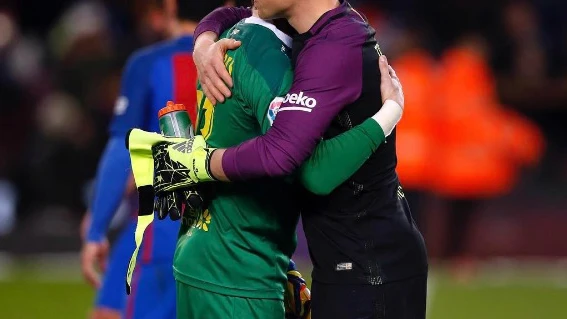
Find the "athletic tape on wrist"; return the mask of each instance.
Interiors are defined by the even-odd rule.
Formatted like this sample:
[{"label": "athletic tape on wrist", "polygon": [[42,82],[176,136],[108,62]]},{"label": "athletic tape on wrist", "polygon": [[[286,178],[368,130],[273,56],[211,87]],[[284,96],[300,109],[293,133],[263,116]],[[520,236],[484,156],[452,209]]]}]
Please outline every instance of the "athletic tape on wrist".
[{"label": "athletic tape on wrist", "polygon": [[383,105],[381,109],[372,117],[381,127],[386,137],[390,135],[395,127],[402,117],[403,111],[402,107],[396,102],[392,100],[386,100]]}]

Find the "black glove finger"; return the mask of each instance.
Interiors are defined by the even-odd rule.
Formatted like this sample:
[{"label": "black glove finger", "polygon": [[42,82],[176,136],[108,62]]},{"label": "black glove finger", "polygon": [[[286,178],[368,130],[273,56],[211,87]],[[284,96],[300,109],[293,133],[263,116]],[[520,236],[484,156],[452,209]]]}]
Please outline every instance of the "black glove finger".
[{"label": "black glove finger", "polygon": [[186,204],[190,209],[195,211],[197,210],[201,210],[203,207],[203,200],[200,194],[194,189],[187,189],[183,191],[184,199]]},{"label": "black glove finger", "polygon": [[185,190],[181,191],[181,195],[183,196],[185,205],[183,214],[184,222],[189,225],[193,225],[200,217],[202,211],[203,205],[203,201],[200,195],[196,192],[185,189]]},{"label": "black glove finger", "polygon": [[171,192],[167,195],[170,196],[170,197],[168,201],[168,213],[172,221],[176,221],[180,219],[181,218],[182,210],[182,196],[177,192]]},{"label": "black glove finger", "polygon": [[158,219],[161,220],[165,219],[167,216],[167,208],[166,210],[167,204],[167,194],[159,194],[156,200],[157,205],[156,212],[157,210]]},{"label": "black glove finger", "polygon": [[173,192],[165,192],[162,196],[161,212],[160,213],[163,219],[167,218],[167,216],[172,214],[176,215],[179,213],[175,211],[179,211],[181,210],[177,208],[178,196]]},{"label": "black glove finger", "polygon": [[160,213],[161,197],[157,196],[154,199],[154,212],[157,212],[158,218],[159,219],[161,219]]}]

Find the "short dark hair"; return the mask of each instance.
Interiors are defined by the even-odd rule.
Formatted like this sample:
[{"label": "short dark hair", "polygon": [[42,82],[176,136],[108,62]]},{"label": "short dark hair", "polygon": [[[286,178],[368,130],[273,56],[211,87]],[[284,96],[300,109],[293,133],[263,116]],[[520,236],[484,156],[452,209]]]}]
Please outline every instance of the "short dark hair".
[{"label": "short dark hair", "polygon": [[212,11],[217,8],[225,5],[226,0],[177,0],[177,17],[182,20],[188,20],[197,22],[204,18],[208,14]]},{"label": "short dark hair", "polygon": [[238,7],[251,7],[253,3],[253,0],[235,0],[235,6]]}]

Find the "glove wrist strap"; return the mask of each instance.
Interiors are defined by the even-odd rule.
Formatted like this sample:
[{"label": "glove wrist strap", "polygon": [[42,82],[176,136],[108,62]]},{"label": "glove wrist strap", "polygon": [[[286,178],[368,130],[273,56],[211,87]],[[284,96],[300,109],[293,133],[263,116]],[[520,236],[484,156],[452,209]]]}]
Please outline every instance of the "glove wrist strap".
[{"label": "glove wrist strap", "polygon": [[214,152],[218,151],[217,150],[216,148],[208,148],[205,150],[209,153],[207,162],[206,163],[206,168],[208,176],[209,177],[211,181],[218,181],[218,180],[213,174],[211,168],[211,160],[213,156]]}]

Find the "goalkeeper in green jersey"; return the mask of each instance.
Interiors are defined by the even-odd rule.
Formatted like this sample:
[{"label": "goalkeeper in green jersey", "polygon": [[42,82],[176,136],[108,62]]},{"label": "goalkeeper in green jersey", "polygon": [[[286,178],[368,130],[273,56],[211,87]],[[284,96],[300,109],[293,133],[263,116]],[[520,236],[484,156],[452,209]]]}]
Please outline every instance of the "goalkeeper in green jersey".
[{"label": "goalkeeper in green jersey", "polygon": [[[204,197],[210,201],[196,222],[189,223],[184,217],[174,259],[174,273],[177,283],[177,318],[284,318],[285,310],[283,300],[289,262],[296,245],[295,231],[299,216],[297,194],[301,189],[293,184],[298,181],[311,191],[317,193],[328,192],[352,175],[385,139],[384,129],[377,123],[384,123],[384,117],[395,124],[400,118],[400,114],[383,113],[332,139],[321,141],[311,157],[294,176],[234,183],[210,183],[201,185]],[[223,38],[230,38],[241,42],[241,47],[227,53],[224,62],[234,81],[232,97],[221,104],[212,105],[202,92],[198,91],[197,133],[202,135],[192,142],[172,145],[162,144],[154,154],[171,154],[171,147],[184,154],[204,140],[212,148],[224,148],[238,145],[247,140],[263,134],[269,129],[277,114],[286,94],[292,84],[293,74],[290,59],[291,38],[271,24],[254,16],[242,21],[223,34]],[[167,140],[161,137],[147,137],[143,131],[133,130],[128,137],[131,153],[133,145],[140,145],[145,138]],[[161,170],[156,165],[156,176],[161,180],[171,181],[170,177],[164,178],[160,175],[169,169]],[[305,111],[314,106],[311,100],[305,99]],[[159,196],[163,195],[158,183],[154,183]],[[133,156],[132,164],[136,175],[136,162]],[[307,315],[298,310],[295,315]]]}]

